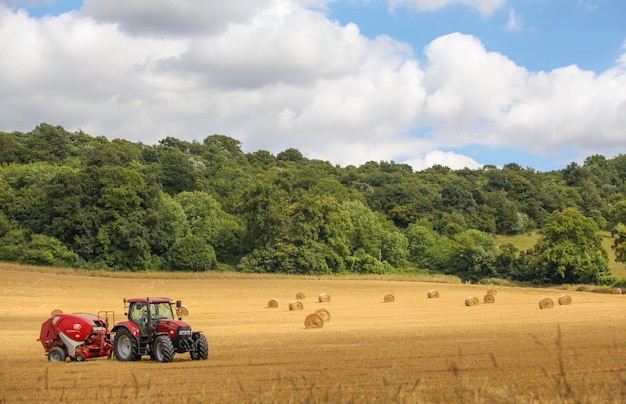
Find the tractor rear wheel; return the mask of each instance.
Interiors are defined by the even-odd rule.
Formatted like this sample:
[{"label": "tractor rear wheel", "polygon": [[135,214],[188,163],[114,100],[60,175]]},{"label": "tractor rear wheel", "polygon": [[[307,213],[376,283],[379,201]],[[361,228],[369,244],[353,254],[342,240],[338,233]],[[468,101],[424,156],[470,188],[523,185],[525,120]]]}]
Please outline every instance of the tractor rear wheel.
[{"label": "tractor rear wheel", "polygon": [[171,362],[174,357],[174,347],[170,338],[166,335],[160,335],[155,338],[151,348],[153,358],[159,362]]},{"label": "tractor rear wheel", "polygon": [[209,350],[208,343],[206,338],[203,334],[199,334],[197,338],[194,342],[194,346],[195,350],[189,353],[192,360],[206,360],[209,354]]},{"label": "tractor rear wheel", "polygon": [[66,359],[66,355],[65,351],[61,348],[60,347],[56,347],[51,349],[48,353],[48,360],[51,362],[55,362],[59,361],[64,362]]},{"label": "tractor rear wheel", "polygon": [[116,332],[114,343],[114,349],[115,357],[120,361],[136,361],[140,360],[139,350],[137,341],[127,329],[123,328]]}]

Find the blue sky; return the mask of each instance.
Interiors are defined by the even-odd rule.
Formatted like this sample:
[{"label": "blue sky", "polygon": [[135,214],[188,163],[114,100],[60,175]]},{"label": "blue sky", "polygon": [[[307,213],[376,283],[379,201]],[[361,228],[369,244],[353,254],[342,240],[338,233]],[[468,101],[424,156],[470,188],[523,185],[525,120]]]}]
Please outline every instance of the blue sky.
[{"label": "blue sky", "polygon": [[305,155],[341,165],[359,165],[371,160],[405,162],[419,170],[437,163],[455,168],[514,163],[544,171],[564,168],[573,161],[583,164],[584,158],[597,153],[612,157],[626,150],[626,0],[232,0],[227,2],[195,0],[0,0],[0,53],[13,56],[0,62],[0,131],[29,131],[42,122],[61,125],[67,129],[152,144],[167,136],[199,141],[216,132],[242,140],[244,151],[267,150],[275,154],[293,146]]},{"label": "blue sky", "polygon": [[[582,2],[575,0],[527,0],[509,2],[489,16],[483,16],[477,11],[461,4],[452,5],[435,11],[416,12],[403,7],[391,11],[385,2],[376,1],[365,4],[346,1],[331,3],[329,16],[343,23],[354,22],[358,24],[363,34],[368,36],[387,35],[411,43],[420,58],[422,49],[435,38],[453,32],[461,32],[479,37],[488,50],[501,52],[518,64],[533,70],[548,70],[576,63],[581,69],[589,69],[598,72],[611,68],[621,53],[620,49],[626,37],[626,2],[613,0]],[[509,28],[509,21],[517,19],[516,28]]]}]

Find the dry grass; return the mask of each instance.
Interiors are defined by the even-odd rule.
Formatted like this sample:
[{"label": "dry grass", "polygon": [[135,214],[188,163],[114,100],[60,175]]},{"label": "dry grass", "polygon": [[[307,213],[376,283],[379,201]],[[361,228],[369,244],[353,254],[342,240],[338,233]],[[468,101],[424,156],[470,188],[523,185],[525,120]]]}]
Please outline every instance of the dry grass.
[{"label": "dry grass", "polygon": [[[484,295],[484,285],[437,284],[442,297],[428,300],[427,293],[434,284],[418,282],[298,277],[278,278],[273,277],[173,279],[129,277],[96,277],[66,273],[46,273],[0,269],[0,289],[4,298],[0,318],[0,402],[84,402],[87,389],[91,401],[148,403],[158,401],[248,403],[306,402],[315,403],[434,403],[489,402],[516,403],[612,403],[626,402],[626,347],[622,342],[626,331],[623,310],[625,296],[574,291],[569,292],[576,304],[538,311],[536,302],[546,295],[560,296],[559,289],[499,287],[497,305],[479,305],[470,310],[459,310],[466,295]],[[52,309],[59,308],[65,312],[115,310],[117,322],[123,315],[122,297],[167,296],[182,300],[191,313],[184,319],[207,336],[211,350],[208,361],[191,361],[188,354],[176,355],[173,363],[163,364],[145,360],[130,364],[98,358],[81,363],[48,363],[37,337],[42,322],[48,318]],[[301,312],[267,309],[257,303],[271,296],[288,302],[296,289],[315,297],[321,289],[332,295],[333,320],[314,332],[306,331]],[[381,290],[391,290],[402,299],[403,305],[380,304]]]}]

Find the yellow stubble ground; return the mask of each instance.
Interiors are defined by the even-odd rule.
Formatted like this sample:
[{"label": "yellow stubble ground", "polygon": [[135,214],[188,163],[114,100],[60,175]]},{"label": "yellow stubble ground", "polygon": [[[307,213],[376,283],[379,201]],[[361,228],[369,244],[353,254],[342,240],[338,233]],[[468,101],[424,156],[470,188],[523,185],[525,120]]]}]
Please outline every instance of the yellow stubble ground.
[{"label": "yellow stubble ground", "polygon": [[[411,403],[426,402],[625,402],[626,396],[626,296],[548,289],[499,287],[494,304],[483,304],[486,286],[398,281],[294,278],[284,279],[131,279],[94,277],[0,269],[0,289],[3,303],[0,307],[0,402],[79,402],[105,400],[112,402],[241,402],[394,402]],[[42,324],[56,307],[66,312],[92,312],[113,309],[119,322],[124,316],[122,297],[166,296],[181,300],[191,311],[185,320],[208,337],[210,352],[208,361],[191,361],[188,354],[177,354],[173,363],[159,364],[144,358],[141,362],[124,363],[104,358],[83,362],[49,363],[37,338]],[[304,317],[322,307],[328,310],[332,318],[319,329],[305,329]],[[298,291],[305,294],[302,311],[287,309]],[[539,309],[538,300],[549,296],[556,302],[553,309]],[[556,299],[565,292],[572,297],[572,305],[559,306]],[[464,301],[470,295],[480,298],[480,305],[466,308]],[[319,293],[329,293],[331,302],[318,303]],[[427,290],[438,289],[440,298],[427,299]],[[279,308],[266,308],[271,297],[280,300]],[[395,303],[383,303],[383,296],[388,293],[395,295]]]}]

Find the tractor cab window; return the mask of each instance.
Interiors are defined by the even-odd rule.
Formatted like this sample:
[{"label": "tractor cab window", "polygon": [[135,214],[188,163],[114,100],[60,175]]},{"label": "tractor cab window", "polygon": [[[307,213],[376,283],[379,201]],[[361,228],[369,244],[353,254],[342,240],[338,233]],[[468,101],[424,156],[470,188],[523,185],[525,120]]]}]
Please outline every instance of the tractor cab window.
[{"label": "tractor cab window", "polygon": [[172,308],[170,303],[151,303],[151,315],[152,319],[174,319]]},{"label": "tractor cab window", "polygon": [[148,308],[146,304],[142,303],[134,303],[130,305],[129,314],[129,319],[133,321],[138,324],[147,322],[147,318]]}]

